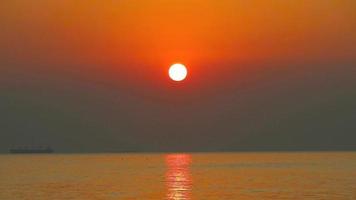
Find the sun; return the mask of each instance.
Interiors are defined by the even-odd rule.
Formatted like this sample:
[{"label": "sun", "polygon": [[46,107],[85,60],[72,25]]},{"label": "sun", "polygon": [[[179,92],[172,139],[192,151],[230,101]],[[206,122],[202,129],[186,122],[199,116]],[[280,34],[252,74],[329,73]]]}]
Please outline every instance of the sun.
[{"label": "sun", "polygon": [[182,81],[186,78],[188,74],[188,70],[187,69],[183,64],[177,63],[172,65],[171,66],[169,69],[169,77],[174,81],[178,81],[176,82]]}]

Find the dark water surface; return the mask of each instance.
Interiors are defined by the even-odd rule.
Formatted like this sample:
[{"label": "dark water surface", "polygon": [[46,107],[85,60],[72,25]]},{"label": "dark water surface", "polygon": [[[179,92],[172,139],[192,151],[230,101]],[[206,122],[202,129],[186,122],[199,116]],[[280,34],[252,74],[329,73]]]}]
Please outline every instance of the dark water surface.
[{"label": "dark water surface", "polygon": [[0,155],[0,200],[27,199],[80,199],[96,200],[107,199],[172,199],[176,200],[201,199],[272,199],[356,199],[356,152],[326,152],[320,153],[304,152],[302,153],[213,153],[191,154],[79,154],[29,155]]}]

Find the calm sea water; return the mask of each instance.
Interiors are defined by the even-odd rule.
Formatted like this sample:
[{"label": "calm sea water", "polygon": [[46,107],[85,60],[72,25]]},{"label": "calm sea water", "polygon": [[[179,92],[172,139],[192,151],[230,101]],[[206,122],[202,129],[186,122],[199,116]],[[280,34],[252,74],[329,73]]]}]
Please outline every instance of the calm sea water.
[{"label": "calm sea water", "polygon": [[0,200],[26,199],[30,200],[55,199],[101,200],[108,199],[165,199],[184,200],[195,199],[199,200],[214,199],[313,199],[356,199],[356,153],[349,152],[329,153],[232,153],[188,154],[106,154],[34,155],[0,155]]}]

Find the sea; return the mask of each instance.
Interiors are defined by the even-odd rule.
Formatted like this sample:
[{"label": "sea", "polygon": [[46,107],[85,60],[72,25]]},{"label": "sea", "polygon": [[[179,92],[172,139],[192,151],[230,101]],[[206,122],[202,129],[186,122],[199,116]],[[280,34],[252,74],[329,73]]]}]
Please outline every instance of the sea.
[{"label": "sea", "polygon": [[317,200],[356,200],[356,152],[249,152],[247,153],[162,153],[140,154],[136,153],[120,154],[48,154],[14,155],[6,154],[0,155],[0,200],[114,200],[151,199],[158,200],[162,199],[173,200],[207,200],[211,199],[222,200],[253,200],[260,199],[264,200],[293,199],[300,200],[304,199]]}]

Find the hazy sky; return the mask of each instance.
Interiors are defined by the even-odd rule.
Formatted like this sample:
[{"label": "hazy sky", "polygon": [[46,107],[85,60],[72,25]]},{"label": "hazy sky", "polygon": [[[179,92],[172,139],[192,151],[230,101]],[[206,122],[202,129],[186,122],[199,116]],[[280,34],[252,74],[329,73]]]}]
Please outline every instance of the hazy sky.
[{"label": "hazy sky", "polygon": [[[106,0],[74,0],[7,0],[0,3],[0,152],[6,152],[11,145],[38,143],[51,145],[59,152],[93,152],[130,150],[147,151],[201,151],[234,150],[356,149],[356,0],[248,0]],[[189,78],[180,84],[169,80],[167,73],[169,66],[176,62],[184,63],[189,69]]]}]

